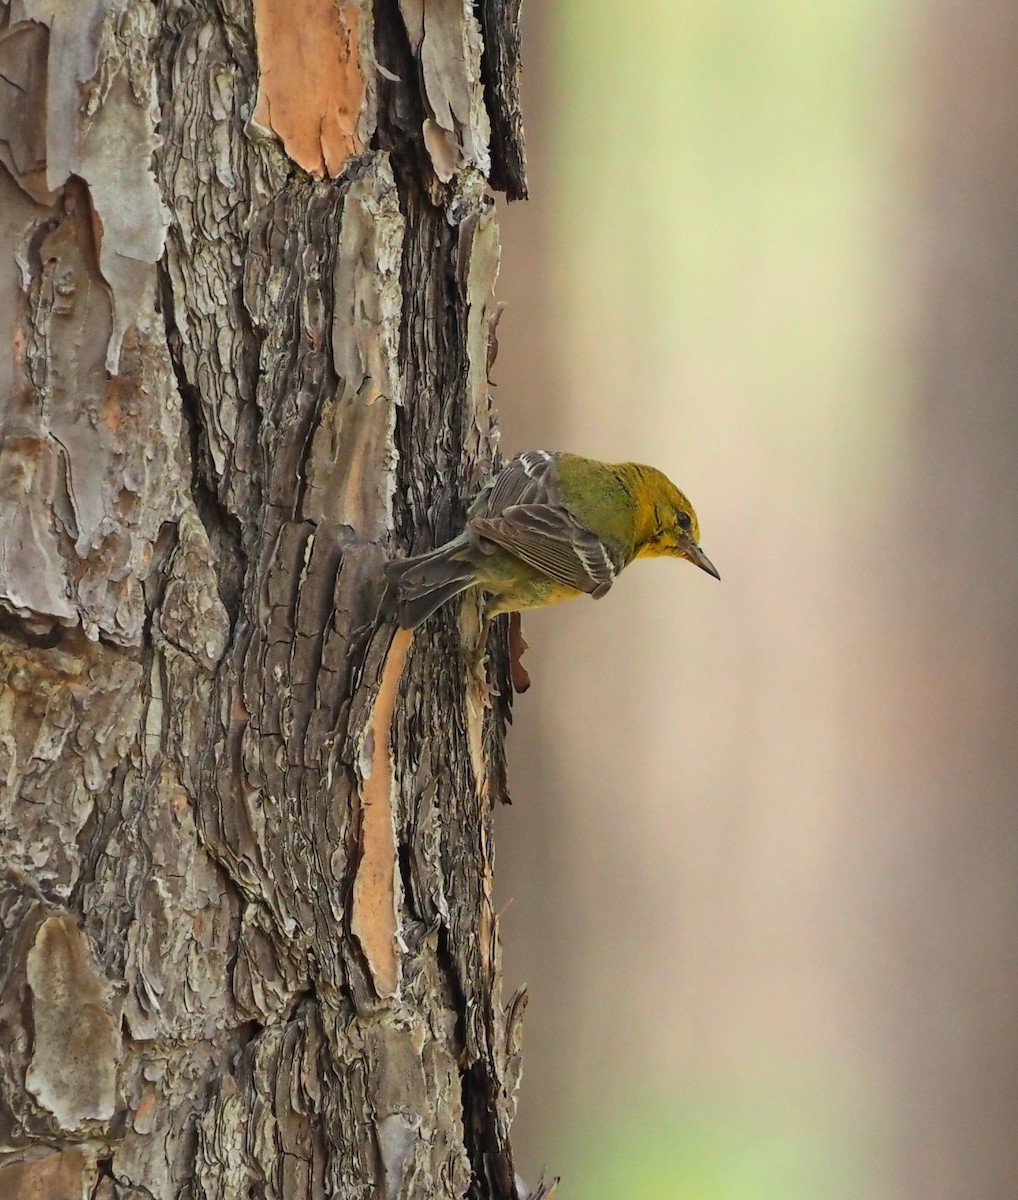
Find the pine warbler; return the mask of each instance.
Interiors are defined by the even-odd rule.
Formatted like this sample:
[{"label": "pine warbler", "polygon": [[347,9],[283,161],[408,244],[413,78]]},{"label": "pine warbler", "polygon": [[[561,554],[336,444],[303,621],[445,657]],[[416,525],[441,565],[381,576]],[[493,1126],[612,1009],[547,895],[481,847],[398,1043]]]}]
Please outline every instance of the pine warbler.
[{"label": "pine warbler", "polygon": [[718,579],[719,573],[700,548],[698,519],[688,499],[659,470],[636,463],[608,464],[571,454],[529,451],[516,457],[481,491],[469,508],[465,531],[432,552],[386,564],[386,575],[398,588],[397,621],[402,628],[415,628],[445,602],[474,586],[487,594],[486,617],[552,603],[586,593],[597,599],[606,594],[620,571],[636,558],[663,555],[687,559]]}]

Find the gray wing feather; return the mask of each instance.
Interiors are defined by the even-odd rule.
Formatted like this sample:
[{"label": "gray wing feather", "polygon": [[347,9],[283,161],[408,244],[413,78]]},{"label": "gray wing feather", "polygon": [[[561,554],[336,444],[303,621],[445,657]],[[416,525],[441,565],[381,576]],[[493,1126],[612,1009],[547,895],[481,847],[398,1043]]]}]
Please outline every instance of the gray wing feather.
[{"label": "gray wing feather", "polygon": [[601,596],[611,587],[617,572],[613,560],[600,540],[578,523],[566,509],[539,505],[516,505],[504,510],[494,518],[473,518],[468,525],[475,533],[494,542],[557,581],[576,590]]},{"label": "gray wing feather", "polygon": [[510,462],[478,497],[469,513],[468,528],[481,538],[495,543],[562,584],[599,597],[607,592],[626,559],[623,547],[609,547],[575,518],[562,499],[558,480],[555,455],[545,451],[528,451]]},{"label": "gray wing feather", "polygon": [[495,517],[511,506],[540,504],[562,505],[554,454],[544,451],[528,451],[511,461],[479,496],[471,508],[469,516]]}]

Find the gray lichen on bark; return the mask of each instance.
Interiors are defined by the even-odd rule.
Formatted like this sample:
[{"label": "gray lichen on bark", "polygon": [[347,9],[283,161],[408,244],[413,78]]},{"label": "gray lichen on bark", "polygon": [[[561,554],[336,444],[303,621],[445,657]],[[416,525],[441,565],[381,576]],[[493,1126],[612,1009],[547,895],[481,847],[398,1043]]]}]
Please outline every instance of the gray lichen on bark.
[{"label": "gray lichen on bark", "polygon": [[[462,645],[479,635],[476,610],[444,613],[409,646],[399,674],[379,575],[386,555],[446,538],[497,461],[497,434],[486,385],[499,236],[485,177],[492,165],[523,188],[517,97],[497,98],[518,5],[477,20],[468,6],[315,2],[306,17],[343,63],[323,73],[275,1],[200,3],[51,5],[11,0],[0,14],[0,325],[14,352],[0,358],[0,1081],[0,1194],[103,1197],[517,1196],[509,1138],[519,1074],[521,995],[503,1004],[492,883],[492,805],[506,798],[503,747],[509,688],[499,636],[491,640],[494,707],[468,667]],[[305,83],[332,120],[312,129],[286,100]],[[502,66],[482,61],[489,32]],[[501,137],[488,145],[493,104]]]}]

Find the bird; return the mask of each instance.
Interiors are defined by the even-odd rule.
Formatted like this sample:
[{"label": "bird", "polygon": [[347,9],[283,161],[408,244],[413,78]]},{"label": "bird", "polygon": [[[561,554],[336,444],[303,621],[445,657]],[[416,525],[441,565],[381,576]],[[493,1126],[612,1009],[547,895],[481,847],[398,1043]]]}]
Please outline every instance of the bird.
[{"label": "bird", "polygon": [[455,596],[474,588],[485,594],[484,620],[587,594],[598,600],[610,590],[620,572],[637,558],[663,556],[685,559],[719,580],[721,576],[699,545],[699,521],[687,497],[659,469],[633,462],[611,464],[569,453],[531,450],[516,456],[481,490],[468,509],[464,530],[448,542],[426,553],[387,562],[383,572],[396,589],[395,616],[401,629],[414,629]]}]

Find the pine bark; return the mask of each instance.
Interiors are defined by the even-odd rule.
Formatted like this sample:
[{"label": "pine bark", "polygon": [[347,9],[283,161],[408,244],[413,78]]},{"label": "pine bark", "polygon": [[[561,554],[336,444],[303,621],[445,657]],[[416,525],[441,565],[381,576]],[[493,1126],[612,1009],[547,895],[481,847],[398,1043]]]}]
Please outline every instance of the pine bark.
[{"label": "pine bark", "polygon": [[4,1200],[101,1198],[512,1197],[528,1194],[514,1176],[509,1136],[519,1075],[522,994],[503,1002],[492,886],[492,805],[507,798],[503,746],[509,694],[501,627],[489,642],[493,702],[469,661],[480,625],[474,605],[439,615],[411,641],[389,622],[379,567],[396,550],[418,551],[449,537],[497,459],[497,432],[488,392],[499,244],[489,180],[515,198],[526,194],[517,88],[519,2],[343,0],[59,4],[11,0],[0,8],[0,327],[7,345],[0,362],[0,1188]]}]

